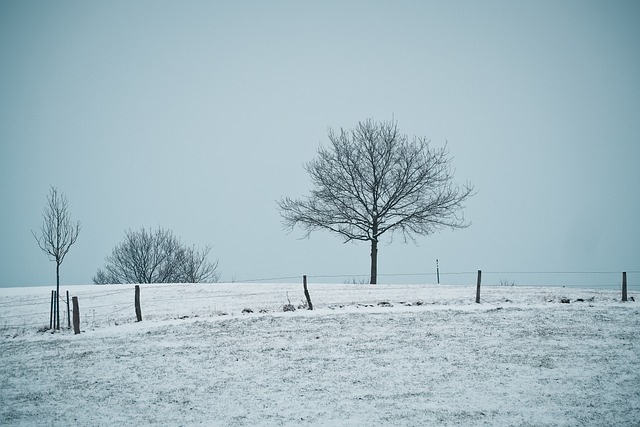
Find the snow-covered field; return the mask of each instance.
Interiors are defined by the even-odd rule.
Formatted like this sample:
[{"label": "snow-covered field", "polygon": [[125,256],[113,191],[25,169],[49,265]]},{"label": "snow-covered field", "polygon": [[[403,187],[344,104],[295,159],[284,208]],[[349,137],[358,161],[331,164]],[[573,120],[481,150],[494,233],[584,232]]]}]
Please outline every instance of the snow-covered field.
[{"label": "snow-covered field", "polygon": [[619,290],[484,286],[481,304],[475,304],[475,287],[432,285],[308,285],[315,311],[282,312],[289,299],[297,307],[304,298],[301,284],[217,284],[213,285],[141,285],[142,323],[135,322],[133,285],[68,287],[71,295],[79,298],[82,333],[41,331],[49,322],[50,288],[0,288],[0,425],[368,425],[555,425],[640,426],[640,293],[630,292],[635,301],[621,303]]}]

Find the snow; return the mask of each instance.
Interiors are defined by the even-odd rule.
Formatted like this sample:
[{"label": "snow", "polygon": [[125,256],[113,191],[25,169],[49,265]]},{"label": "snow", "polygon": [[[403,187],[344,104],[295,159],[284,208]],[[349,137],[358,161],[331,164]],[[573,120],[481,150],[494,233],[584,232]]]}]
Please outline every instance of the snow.
[{"label": "snow", "polygon": [[483,286],[481,304],[475,304],[475,286],[409,285],[321,285],[309,283],[314,310],[281,311],[285,304],[301,305],[303,298],[302,285],[284,284],[141,285],[142,322],[135,322],[134,285],[78,286],[67,288],[79,300],[82,333],[41,331],[49,321],[50,288],[0,289],[0,425],[396,425],[638,425],[640,418],[640,308],[637,291],[628,293],[636,301],[620,302],[620,292],[613,290]]}]

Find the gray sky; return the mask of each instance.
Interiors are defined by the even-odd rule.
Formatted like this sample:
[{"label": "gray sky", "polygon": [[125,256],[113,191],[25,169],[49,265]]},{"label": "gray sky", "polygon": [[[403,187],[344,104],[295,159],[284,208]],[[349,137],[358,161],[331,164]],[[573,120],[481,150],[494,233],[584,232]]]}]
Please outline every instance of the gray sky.
[{"label": "gray sky", "polygon": [[[433,272],[438,257],[442,272],[488,271],[515,272],[640,270],[640,229],[638,225],[640,169],[640,3],[636,1],[533,1],[385,2],[381,1],[291,2],[42,1],[0,2],[0,238],[0,287],[55,284],[55,266],[37,246],[30,232],[38,229],[49,186],[54,185],[68,197],[73,218],[82,221],[82,232],[62,266],[63,284],[87,284],[128,228],[165,226],[189,244],[211,244],[224,281],[303,275],[368,275],[369,245],[343,244],[337,236],[319,232],[301,241],[302,231],[284,232],[275,201],[283,196],[302,197],[312,188],[302,164],[313,159],[319,143],[327,141],[327,128],[353,128],[361,119],[396,120],[403,133],[429,137],[437,147],[448,141],[459,182],[472,181],[479,193],[468,202],[465,214],[472,227],[418,238],[418,246],[397,241],[379,248],[379,274]],[[594,280],[594,277],[512,277],[516,281]],[[379,282],[434,282],[436,277],[382,277]],[[445,276],[443,282],[455,283],[461,276]]]}]

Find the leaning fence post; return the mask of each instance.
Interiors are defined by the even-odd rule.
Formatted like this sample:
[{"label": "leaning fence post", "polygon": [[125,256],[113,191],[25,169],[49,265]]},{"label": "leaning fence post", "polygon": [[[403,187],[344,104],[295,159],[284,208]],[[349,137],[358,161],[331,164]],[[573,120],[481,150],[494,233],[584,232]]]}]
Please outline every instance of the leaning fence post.
[{"label": "leaning fence post", "polygon": [[480,303],[480,298],[481,280],[481,270],[478,270],[477,277],[477,284],[476,299],[476,303]]},{"label": "leaning fence post", "polygon": [[140,303],[140,286],[136,284],[135,289],[135,309],[137,321],[140,322],[142,321],[142,317]]},{"label": "leaning fence post", "polygon": [[309,310],[313,310],[313,307],[310,296],[307,286],[307,276],[305,275],[303,275],[303,283],[304,293],[308,304],[308,308]]},{"label": "leaning fence post", "polygon": [[75,297],[72,297],[73,309],[73,320],[74,334],[80,334],[80,320],[79,309],[78,300],[77,296],[73,296]]},{"label": "leaning fence post", "polygon": [[623,272],[622,281],[622,300],[623,302],[627,302],[627,277],[626,272]]}]

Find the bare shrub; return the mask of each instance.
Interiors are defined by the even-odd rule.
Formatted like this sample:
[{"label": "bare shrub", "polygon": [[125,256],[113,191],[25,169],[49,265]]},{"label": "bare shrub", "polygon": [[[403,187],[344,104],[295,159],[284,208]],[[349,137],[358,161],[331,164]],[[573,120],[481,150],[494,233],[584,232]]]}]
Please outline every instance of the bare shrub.
[{"label": "bare shrub", "polygon": [[169,230],[160,228],[154,231],[142,228],[137,231],[128,230],[125,234],[125,240],[113,249],[112,254],[107,257],[105,269],[99,269],[92,281],[97,284],[118,283],[204,283],[215,282],[219,281],[218,265],[217,261],[211,262],[207,258],[210,251],[210,246],[198,250],[195,246],[187,247]]}]

